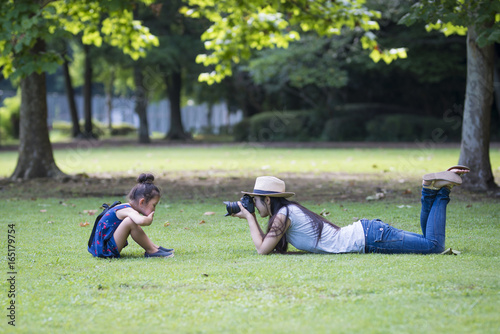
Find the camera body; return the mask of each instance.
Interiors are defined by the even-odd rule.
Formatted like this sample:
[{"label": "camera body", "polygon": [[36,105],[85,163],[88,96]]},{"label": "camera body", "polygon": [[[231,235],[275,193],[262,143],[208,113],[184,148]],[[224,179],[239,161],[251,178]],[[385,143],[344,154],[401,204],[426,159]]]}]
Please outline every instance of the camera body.
[{"label": "camera body", "polygon": [[[243,207],[251,213],[255,213],[255,207],[254,202],[252,197],[246,194],[240,199]],[[222,202],[226,205],[227,214],[224,216],[228,216],[232,214],[237,213],[241,211],[239,207],[237,202],[232,202],[224,201],[226,202]]]}]

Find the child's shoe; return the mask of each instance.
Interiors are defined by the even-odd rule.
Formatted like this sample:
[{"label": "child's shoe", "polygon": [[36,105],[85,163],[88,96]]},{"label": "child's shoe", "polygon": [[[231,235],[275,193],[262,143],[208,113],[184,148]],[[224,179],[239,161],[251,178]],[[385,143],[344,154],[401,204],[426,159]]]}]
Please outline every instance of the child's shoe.
[{"label": "child's shoe", "polygon": [[167,258],[174,257],[174,254],[170,252],[166,252],[161,249],[154,253],[149,253],[145,252],[144,256],[147,257],[162,257]]}]

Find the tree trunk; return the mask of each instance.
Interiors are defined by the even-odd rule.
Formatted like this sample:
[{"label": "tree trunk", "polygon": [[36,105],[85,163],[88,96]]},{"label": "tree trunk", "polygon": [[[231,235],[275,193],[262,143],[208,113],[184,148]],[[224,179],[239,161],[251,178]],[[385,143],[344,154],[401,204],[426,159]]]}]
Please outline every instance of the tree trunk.
[{"label": "tree trunk", "polygon": [[214,129],[212,125],[212,118],[214,106],[214,103],[210,102],[208,102],[207,122],[207,134],[212,134],[214,133]]},{"label": "tree trunk", "polygon": [[500,116],[500,67],[498,63],[500,58],[499,55],[499,51],[500,47],[496,45],[495,46],[494,69],[494,92],[496,107],[498,113]]},{"label": "tree trunk", "polygon": [[[19,178],[24,179],[29,179],[41,177],[59,177],[64,175],[57,166],[54,161],[47,123],[47,112],[46,89],[45,74],[34,72],[26,77],[21,79],[20,133],[19,155],[16,168],[11,177],[15,179]],[[39,54],[45,51],[45,45],[43,41],[39,40],[34,47],[32,52]]]},{"label": "tree trunk", "polygon": [[265,98],[265,93],[261,86],[254,84],[247,71],[239,71],[236,73],[235,84],[242,95],[241,107],[245,118],[249,118],[258,113],[262,112],[262,105]]},{"label": "tree trunk", "polygon": [[140,67],[136,66],[134,69],[135,95],[136,100],[135,103],[135,111],[139,118],[139,143],[150,143],[151,141],[149,135],[149,129],[147,116],[148,98],[146,89],[144,86],[144,77]]},{"label": "tree trunk", "polygon": [[84,45],[85,60],[84,64],[84,85],[83,89],[84,105],[84,116],[85,120],[84,133],[85,138],[97,138],[93,133],[92,118],[92,70],[90,54],[90,45]]},{"label": "tree trunk", "polygon": [[73,86],[69,72],[69,66],[68,61],[65,57],[63,65],[63,71],[65,82],[65,87],[71,119],[72,121],[72,137],[75,138],[81,136],[81,132],[75,99]]},{"label": "tree trunk", "polygon": [[493,45],[486,46],[481,48],[476,44],[477,34],[474,26],[468,27],[467,44],[467,82],[462,131],[462,137],[459,163],[470,167],[472,171],[464,177],[464,187],[473,190],[484,191],[496,188],[492,171],[489,154],[490,133],[490,129],[493,95],[493,78],[494,62],[493,64],[494,52]]},{"label": "tree trunk", "polygon": [[112,121],[111,116],[112,118],[113,98],[113,90],[115,77],[114,72],[114,70],[111,70],[109,82],[106,85],[106,102],[107,110],[108,124],[108,128],[111,133],[112,127]]},{"label": "tree trunk", "polygon": [[182,79],[180,71],[172,72],[172,73],[166,77],[166,82],[170,105],[170,128],[168,133],[166,139],[178,140],[182,140],[189,139],[189,135],[185,133],[182,123],[181,114],[181,97]]}]

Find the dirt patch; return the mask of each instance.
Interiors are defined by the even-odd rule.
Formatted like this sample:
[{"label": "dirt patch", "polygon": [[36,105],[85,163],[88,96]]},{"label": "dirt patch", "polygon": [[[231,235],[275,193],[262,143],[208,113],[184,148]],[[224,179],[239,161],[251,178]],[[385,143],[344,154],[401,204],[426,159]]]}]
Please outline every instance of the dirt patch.
[{"label": "dirt patch", "polygon": [[[393,175],[385,174],[317,173],[313,174],[283,173],[278,176],[286,181],[287,189],[296,193],[295,200],[302,201],[326,202],[333,201],[347,201],[390,200],[415,203],[420,197],[420,179],[396,179]],[[121,174],[120,175],[79,175],[57,180],[51,179],[39,179],[23,181],[13,181],[9,179],[0,179],[0,199],[17,198],[25,199],[50,197],[61,198],[84,197],[96,197],[117,198],[125,196],[135,183],[135,178]],[[172,201],[195,200],[236,200],[240,198],[242,190],[252,190],[257,175],[230,176],[227,171],[213,171],[173,173],[158,176],[156,182],[162,189],[165,199]],[[264,147],[323,148],[419,148],[420,143],[337,142],[311,143],[222,143],[183,142],[156,140],[143,147],[160,146],[185,147],[195,146],[210,147],[237,145]],[[134,140],[110,139],[97,141],[87,140],[75,140],[70,142],[52,144],[54,149],[78,148],[82,145],[93,147],[116,147],[130,145],[140,145]],[[453,196],[464,200],[479,201],[491,197],[499,197],[498,193],[480,194],[468,192],[457,186],[453,191]],[[460,147],[459,143],[435,144],[439,147],[455,148]],[[17,150],[17,146],[0,146],[0,151]],[[500,148],[500,143],[491,143],[491,148]]]}]

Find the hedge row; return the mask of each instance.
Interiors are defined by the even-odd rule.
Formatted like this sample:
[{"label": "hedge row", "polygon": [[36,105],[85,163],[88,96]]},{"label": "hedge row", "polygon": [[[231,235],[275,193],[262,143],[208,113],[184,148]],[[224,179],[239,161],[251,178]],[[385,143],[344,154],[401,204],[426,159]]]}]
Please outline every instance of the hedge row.
[{"label": "hedge row", "polygon": [[[114,136],[125,136],[136,133],[137,129],[131,125],[126,123],[113,125],[111,131],[106,127],[108,126],[104,124],[93,119],[92,124],[93,132],[97,137],[101,137],[107,134]],[[68,122],[60,121],[53,122],[51,130],[59,132],[62,135],[66,137],[71,137],[72,133],[72,124]],[[82,120],[80,123],[80,127],[83,131],[84,126],[84,122]]]},{"label": "hedge row", "polygon": [[286,112],[266,112],[258,114],[249,119],[245,119],[234,127],[234,135],[235,141],[254,141],[259,142],[282,141],[391,141],[395,142],[402,141],[427,140],[440,141],[459,140],[461,133],[461,122],[459,117],[445,119],[407,114],[371,114],[363,112],[357,113],[339,113],[339,116],[328,119],[317,112],[311,111],[290,111]]},{"label": "hedge row", "polygon": [[21,101],[19,96],[15,96],[13,97],[5,98],[3,101],[3,105],[0,109],[0,141],[8,138],[19,138],[19,121],[20,105]]}]

